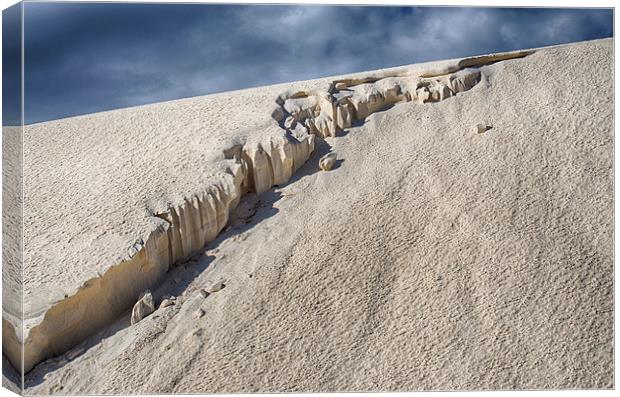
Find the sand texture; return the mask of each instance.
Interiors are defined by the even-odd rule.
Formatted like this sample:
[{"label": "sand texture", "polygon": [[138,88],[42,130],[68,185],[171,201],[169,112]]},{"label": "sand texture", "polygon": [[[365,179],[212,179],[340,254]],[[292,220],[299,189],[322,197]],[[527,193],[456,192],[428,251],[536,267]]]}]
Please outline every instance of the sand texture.
[{"label": "sand texture", "polygon": [[[439,62],[193,98],[42,123],[25,128],[24,286],[25,370],[52,356],[26,374],[26,393],[125,393],[557,388],[611,388],[613,380],[613,41],[602,40],[506,55]],[[167,294],[177,299],[130,326],[131,309],[144,289],[152,289],[156,309]],[[335,159],[326,170],[319,170],[320,159],[330,152]]]},{"label": "sand texture", "polygon": [[21,346],[20,342],[22,329],[22,301],[23,293],[22,270],[23,259],[22,252],[23,215],[22,208],[22,139],[23,135],[21,127],[3,127],[2,154],[2,215],[3,219],[2,230],[2,324],[3,346],[3,373],[2,386],[14,392],[20,391],[22,387],[22,378],[11,366],[5,356],[16,357],[21,357]]}]

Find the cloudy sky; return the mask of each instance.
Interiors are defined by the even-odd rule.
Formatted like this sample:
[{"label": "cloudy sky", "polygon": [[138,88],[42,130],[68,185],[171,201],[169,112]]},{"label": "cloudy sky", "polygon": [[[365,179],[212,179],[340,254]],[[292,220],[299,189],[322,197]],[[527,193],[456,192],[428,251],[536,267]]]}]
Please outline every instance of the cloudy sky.
[{"label": "cloudy sky", "polygon": [[431,8],[304,6],[165,4],[101,4],[25,3],[25,120],[29,123],[116,108],[223,91],[447,58],[572,42],[612,36],[612,11],[601,9]]}]

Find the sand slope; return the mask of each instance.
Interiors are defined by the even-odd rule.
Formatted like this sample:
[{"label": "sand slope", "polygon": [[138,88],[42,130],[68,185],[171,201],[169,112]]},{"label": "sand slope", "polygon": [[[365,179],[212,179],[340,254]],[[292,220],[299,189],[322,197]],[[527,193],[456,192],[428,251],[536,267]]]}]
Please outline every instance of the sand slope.
[{"label": "sand slope", "polygon": [[480,71],[481,65],[527,56],[530,52],[512,52],[423,64],[182,100],[89,115],[26,126],[24,130],[24,162],[27,172],[24,176],[24,281],[23,324],[7,315],[4,321],[4,353],[14,366],[27,372],[44,359],[63,353],[101,329],[134,304],[144,290],[158,286],[171,265],[185,261],[215,239],[228,224],[229,216],[247,192],[261,193],[287,182],[312,155],[317,138],[333,137],[375,112],[401,102],[435,103],[466,92],[487,78]]},{"label": "sand slope", "polygon": [[[176,305],[161,310],[128,328],[126,315],[97,338],[35,368],[25,379],[29,393],[89,393],[380,390],[613,387],[612,140],[613,136],[612,45],[611,39],[541,50],[526,57],[480,67],[481,80],[469,90],[434,103],[405,102],[373,114],[334,137],[317,138],[312,156],[287,183],[260,195],[246,194],[225,230],[196,261],[173,268],[155,294],[157,301],[166,293],[181,294]],[[109,208],[90,207],[87,201],[62,199],[80,193],[69,191],[46,197],[57,205],[77,205],[80,211],[100,211],[86,221],[66,219],[84,226],[75,236],[101,235],[77,246],[75,256],[64,257],[46,273],[35,267],[26,270],[27,307],[49,307],[39,297],[57,296],[57,291],[41,294],[53,280],[76,286],[98,268],[78,265],[69,277],[52,274],[71,258],[88,265],[94,250],[111,264],[118,248],[134,239],[144,216],[138,209],[151,208],[155,211],[192,193],[196,184],[207,183],[221,154],[202,149],[229,145],[229,132],[242,142],[279,132],[271,117],[274,99],[285,89],[284,85],[105,113],[31,126],[32,143],[37,135],[55,136],[50,144],[101,154],[82,164],[67,151],[58,170],[101,182],[81,185],[96,187],[93,198],[105,193]],[[66,126],[99,128],[104,117],[109,136],[88,135],[92,142],[65,141],[75,133]],[[318,158],[332,147],[338,153],[339,165],[331,172],[317,172]],[[227,287],[205,298],[195,291],[222,279]],[[312,91],[336,78],[285,87],[293,91]],[[105,178],[108,167],[121,161],[124,178]],[[24,187],[46,183],[35,171]],[[472,130],[479,123],[493,127],[482,135]],[[41,249],[44,253],[50,241],[32,239]],[[206,108],[221,120],[200,117]],[[136,135],[129,134],[127,120],[134,120]],[[33,170],[44,170],[50,163],[34,163]],[[33,146],[25,151],[25,157],[44,148]],[[106,238],[107,229],[118,233]]]}]

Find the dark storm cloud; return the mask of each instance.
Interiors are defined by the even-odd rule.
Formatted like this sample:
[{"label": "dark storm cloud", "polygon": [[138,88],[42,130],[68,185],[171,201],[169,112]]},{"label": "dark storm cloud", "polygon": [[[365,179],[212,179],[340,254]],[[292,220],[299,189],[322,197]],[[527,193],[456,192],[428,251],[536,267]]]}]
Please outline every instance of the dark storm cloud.
[{"label": "dark storm cloud", "polygon": [[281,6],[237,6],[182,4],[99,4],[25,3],[25,114],[27,123],[110,109],[215,92],[447,58],[607,37],[612,36],[612,11],[588,9],[524,9]]},{"label": "dark storm cloud", "polygon": [[17,4],[4,10],[2,16],[2,57],[3,61],[2,82],[2,96],[3,100],[2,111],[2,121],[3,125],[17,125],[21,124],[21,107],[22,103],[21,90],[21,5]]}]

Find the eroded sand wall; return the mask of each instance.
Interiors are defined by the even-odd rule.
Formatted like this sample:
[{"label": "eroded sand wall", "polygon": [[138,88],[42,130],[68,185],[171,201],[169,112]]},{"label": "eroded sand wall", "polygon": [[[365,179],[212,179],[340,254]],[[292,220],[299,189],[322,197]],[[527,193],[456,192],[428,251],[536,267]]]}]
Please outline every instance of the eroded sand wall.
[{"label": "eroded sand wall", "polygon": [[[252,191],[263,192],[275,184],[285,182],[311,155],[314,148],[314,136],[309,136],[300,141],[293,139],[272,139],[231,149],[225,170],[217,181],[199,194],[189,197],[180,205],[169,208],[166,212],[157,215],[151,220],[158,225],[144,243],[138,243],[129,249],[129,258],[112,267],[100,277],[88,280],[77,293],[59,302],[47,311],[42,322],[30,330],[24,344],[24,371],[28,372],[39,362],[68,350],[102,328],[135,303],[141,292],[157,285],[173,263],[186,259],[215,238],[227,224],[229,215],[245,192]],[[21,368],[21,345],[10,322],[3,320],[3,351],[15,368]]]},{"label": "eroded sand wall", "polygon": [[[223,152],[225,169],[220,178],[201,192],[185,199],[183,203],[156,214],[150,219],[158,225],[148,238],[130,248],[129,257],[97,278],[88,280],[77,293],[55,304],[45,315],[41,323],[30,329],[24,344],[24,371],[28,371],[44,359],[62,353],[102,328],[117,316],[131,307],[142,291],[156,286],[173,263],[186,259],[214,239],[227,225],[229,215],[235,208],[244,193],[251,191],[261,193],[276,185],[285,183],[310,157],[314,150],[315,137],[334,137],[339,130],[351,127],[354,122],[396,103],[414,101],[418,103],[438,102],[473,88],[483,77],[481,71],[476,69],[463,69],[499,60],[522,57],[522,52],[513,56],[481,57],[479,61],[465,60],[443,72],[429,72],[412,76],[387,76],[376,78],[336,81],[326,92],[286,92],[275,100],[278,106],[271,114],[281,127],[281,135],[233,146]],[[4,353],[16,368],[20,368],[19,339],[9,337],[15,333],[10,323],[2,322],[5,329]]]},{"label": "eroded sand wall", "polygon": [[61,353],[76,345],[110,322],[137,300],[140,292],[155,285],[168,270],[168,224],[161,222],[161,224],[146,242],[143,248],[131,258],[111,268],[101,277],[89,280],[76,294],[61,301],[46,312],[44,320],[30,331],[24,345],[24,368],[26,372],[43,360]]}]

